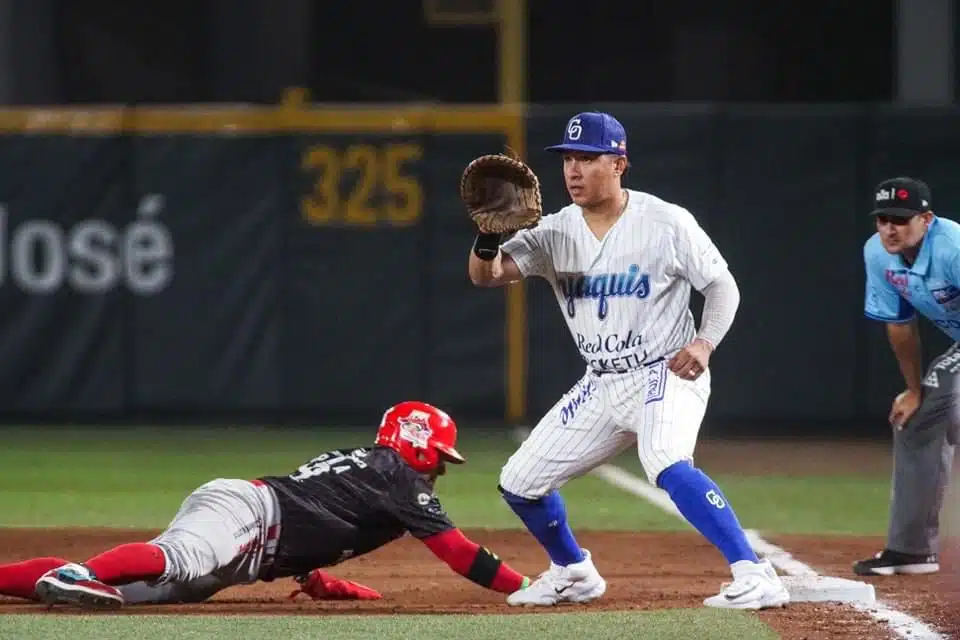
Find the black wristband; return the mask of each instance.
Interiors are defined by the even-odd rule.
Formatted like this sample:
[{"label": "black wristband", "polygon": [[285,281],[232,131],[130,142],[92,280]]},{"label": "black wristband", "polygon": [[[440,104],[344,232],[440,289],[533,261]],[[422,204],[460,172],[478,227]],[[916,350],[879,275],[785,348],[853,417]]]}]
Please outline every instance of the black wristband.
[{"label": "black wristband", "polygon": [[479,233],[476,238],[473,247],[473,252],[480,260],[489,261],[494,260],[499,251],[500,246],[501,234],[497,233]]},{"label": "black wristband", "polygon": [[486,548],[481,546],[478,550],[477,554],[472,564],[465,577],[479,585],[488,588],[492,585],[493,581],[497,574],[502,563],[500,559]]}]

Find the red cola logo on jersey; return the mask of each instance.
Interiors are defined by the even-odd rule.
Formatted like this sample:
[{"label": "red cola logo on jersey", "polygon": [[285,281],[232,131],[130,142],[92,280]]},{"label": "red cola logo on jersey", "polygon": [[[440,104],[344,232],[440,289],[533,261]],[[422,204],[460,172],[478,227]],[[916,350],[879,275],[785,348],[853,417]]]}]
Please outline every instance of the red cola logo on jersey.
[{"label": "red cola logo on jersey", "polygon": [[613,353],[618,353],[628,350],[636,349],[642,346],[643,342],[641,334],[635,332],[631,329],[625,334],[612,333],[604,335],[598,334],[590,338],[578,332],[576,337],[577,347],[584,353],[590,354]]},{"label": "red cola logo on jersey", "polygon": [[576,333],[576,343],[578,348],[587,359],[591,368],[596,371],[620,371],[638,368],[646,360],[648,353],[643,347],[642,335],[630,329],[626,334],[611,333],[606,335],[598,334],[589,338],[580,332]]},{"label": "red cola logo on jersey", "polygon": [[566,310],[569,317],[574,318],[576,301],[587,299],[597,300],[597,312],[599,319],[604,320],[609,312],[609,298],[627,298],[631,297],[641,299],[648,297],[650,292],[650,282],[649,275],[645,273],[641,274],[639,265],[631,264],[626,272],[614,273],[605,273],[593,275],[585,274],[571,274],[558,277],[558,286],[567,301]]}]

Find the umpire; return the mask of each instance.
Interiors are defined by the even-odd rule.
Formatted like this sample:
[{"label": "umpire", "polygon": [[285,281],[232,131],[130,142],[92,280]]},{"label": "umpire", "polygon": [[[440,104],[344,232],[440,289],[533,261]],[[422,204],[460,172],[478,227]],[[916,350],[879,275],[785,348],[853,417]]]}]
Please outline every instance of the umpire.
[{"label": "umpire", "polygon": [[[888,339],[907,387],[894,399],[889,418],[894,431],[893,490],[886,547],[875,557],[854,562],[853,569],[857,575],[924,574],[938,572],[940,513],[952,465],[956,441],[955,404],[955,380],[960,361],[960,224],[933,214],[931,190],[923,181],[902,176],[881,182],[876,189],[874,216],[877,230],[865,244],[863,253],[866,273],[865,316],[886,324]],[[926,317],[955,342],[923,372],[917,314]]]}]

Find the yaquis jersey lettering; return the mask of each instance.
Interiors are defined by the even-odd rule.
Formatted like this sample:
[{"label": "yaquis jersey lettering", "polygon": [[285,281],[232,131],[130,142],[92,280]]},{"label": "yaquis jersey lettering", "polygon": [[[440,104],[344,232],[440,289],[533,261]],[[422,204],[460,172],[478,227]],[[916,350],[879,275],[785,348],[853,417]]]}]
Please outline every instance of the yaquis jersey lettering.
[{"label": "yaquis jersey lettering", "polygon": [[641,299],[646,298],[650,292],[650,282],[649,275],[640,273],[640,266],[632,263],[625,272],[557,276],[557,287],[567,301],[566,310],[567,315],[572,318],[576,313],[576,301],[588,299],[597,301],[597,317],[602,320],[608,316],[610,298],[634,297]]}]

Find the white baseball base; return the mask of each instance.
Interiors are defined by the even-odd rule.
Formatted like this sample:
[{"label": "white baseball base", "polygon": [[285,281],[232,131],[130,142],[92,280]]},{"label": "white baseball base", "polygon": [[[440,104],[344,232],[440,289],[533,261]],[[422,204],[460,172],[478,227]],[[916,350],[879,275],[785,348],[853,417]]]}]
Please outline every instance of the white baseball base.
[{"label": "white baseball base", "polygon": [[876,602],[876,593],[873,585],[865,582],[836,577],[822,576],[782,576],[781,580],[791,597],[791,603],[800,602],[824,602],[853,603],[871,605]]}]

